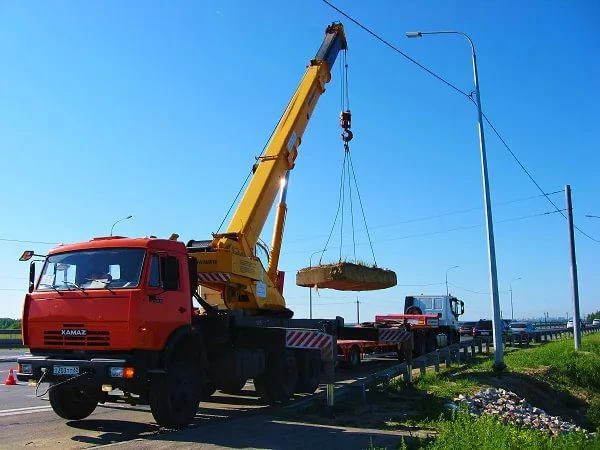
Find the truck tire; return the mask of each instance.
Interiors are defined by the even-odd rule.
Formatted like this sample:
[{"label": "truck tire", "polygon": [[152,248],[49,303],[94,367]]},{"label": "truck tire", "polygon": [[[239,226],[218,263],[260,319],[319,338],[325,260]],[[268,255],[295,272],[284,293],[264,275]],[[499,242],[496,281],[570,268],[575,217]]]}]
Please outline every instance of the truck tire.
[{"label": "truck tire", "polygon": [[420,356],[426,353],[426,336],[421,333],[416,333],[414,336],[413,356],[416,357]]},{"label": "truck tire", "polygon": [[236,394],[240,393],[243,389],[248,379],[244,379],[234,380],[227,380],[222,383],[219,387],[219,391],[229,394]]},{"label": "truck tire", "polygon": [[199,379],[201,372],[196,364],[189,362],[175,362],[168,368],[168,372],[164,375],[155,377],[152,381],[149,399],[150,406],[153,417],[159,425],[169,428],[179,429],[183,428],[191,422],[196,414],[202,394],[201,390],[202,384]]},{"label": "truck tire", "polygon": [[296,352],[296,355],[298,360],[299,370],[298,382],[297,382],[295,390],[296,393],[304,393],[311,394],[315,392],[318,388],[320,380],[321,364],[320,352],[310,351]]},{"label": "truck tire", "polygon": [[294,352],[287,349],[284,353],[272,353],[268,355],[267,366],[265,373],[258,377],[254,378],[253,382],[257,393],[266,403],[270,404],[284,402],[288,400],[293,394],[295,390],[298,378],[298,372],[297,361]]},{"label": "truck tire", "polygon": [[89,416],[95,409],[98,403],[98,399],[93,397],[83,387],[71,386],[57,386],[50,389],[49,394],[49,398],[51,406],[55,413],[64,419],[71,420],[81,420]]},{"label": "truck tire", "polygon": [[350,351],[348,355],[348,364],[349,368],[353,369],[358,367],[361,363],[361,358],[360,351],[359,347],[355,345],[355,346],[351,347]]}]

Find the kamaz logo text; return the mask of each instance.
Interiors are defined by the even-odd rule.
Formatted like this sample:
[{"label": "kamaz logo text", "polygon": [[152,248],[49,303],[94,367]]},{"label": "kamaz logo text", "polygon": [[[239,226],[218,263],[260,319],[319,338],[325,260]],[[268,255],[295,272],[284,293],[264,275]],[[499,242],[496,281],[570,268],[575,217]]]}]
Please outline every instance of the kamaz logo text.
[{"label": "kamaz logo text", "polygon": [[87,334],[87,330],[85,329],[62,329],[61,331],[61,335],[64,336],[86,336]]}]

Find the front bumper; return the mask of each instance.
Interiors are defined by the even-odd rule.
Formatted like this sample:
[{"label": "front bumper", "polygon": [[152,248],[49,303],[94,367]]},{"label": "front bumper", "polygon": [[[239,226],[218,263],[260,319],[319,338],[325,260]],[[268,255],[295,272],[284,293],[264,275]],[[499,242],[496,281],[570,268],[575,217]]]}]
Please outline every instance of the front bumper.
[{"label": "front bumper", "polygon": [[[81,376],[82,382],[97,385],[107,384],[123,386],[129,384],[135,380],[127,380],[120,377],[110,377],[110,367],[123,367],[128,365],[127,359],[93,358],[89,360],[71,359],[55,359],[48,356],[26,356],[18,358],[19,370],[16,375],[19,381],[39,381],[44,373],[44,382],[63,381],[74,376],[72,375],[53,375],[53,366],[79,367],[79,375],[86,374],[85,376]],[[22,373],[20,370],[24,364],[31,365],[31,373]]]}]

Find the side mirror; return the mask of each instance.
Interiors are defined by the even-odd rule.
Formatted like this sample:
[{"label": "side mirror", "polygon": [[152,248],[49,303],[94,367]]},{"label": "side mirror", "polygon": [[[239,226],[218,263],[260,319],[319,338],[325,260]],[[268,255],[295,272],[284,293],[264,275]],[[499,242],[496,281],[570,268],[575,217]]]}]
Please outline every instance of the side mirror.
[{"label": "side mirror", "polygon": [[27,261],[31,259],[34,255],[35,254],[34,251],[30,250],[25,250],[21,256],[20,255],[19,261]]},{"label": "side mirror", "polygon": [[179,266],[177,258],[174,256],[167,256],[161,258],[161,274],[162,286],[165,291],[175,291],[179,289]]},{"label": "side mirror", "polygon": [[463,315],[464,313],[464,302],[461,301],[460,306],[461,306],[461,310],[460,315]]},{"label": "side mirror", "polygon": [[29,293],[33,292],[34,288],[35,278],[36,269],[35,268],[35,263],[33,260],[30,264],[29,273],[29,284],[28,291]]}]

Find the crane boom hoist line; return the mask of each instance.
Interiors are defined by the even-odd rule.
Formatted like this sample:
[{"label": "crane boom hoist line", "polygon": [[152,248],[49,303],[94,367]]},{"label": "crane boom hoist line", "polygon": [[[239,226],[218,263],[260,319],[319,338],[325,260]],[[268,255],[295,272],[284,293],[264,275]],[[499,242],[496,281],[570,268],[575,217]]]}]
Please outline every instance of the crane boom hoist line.
[{"label": "crane boom hoist line", "polygon": [[[200,285],[220,292],[226,307],[232,310],[244,310],[249,313],[282,312],[291,316],[291,311],[287,310],[282,293],[282,280],[277,269],[285,219],[285,199],[289,173],[294,167],[302,137],[318,101],[331,77],[331,72],[339,52],[348,48],[342,23],[333,23],[326,28],[324,40],[315,56],[308,65],[302,79],[280,119],[262,156],[258,158],[248,185],[224,233],[214,234],[212,240],[204,246],[189,250],[196,254],[198,278]],[[276,216],[268,270],[264,268],[255,253],[255,248],[266,221],[275,201],[278,191],[282,191]]]}]

